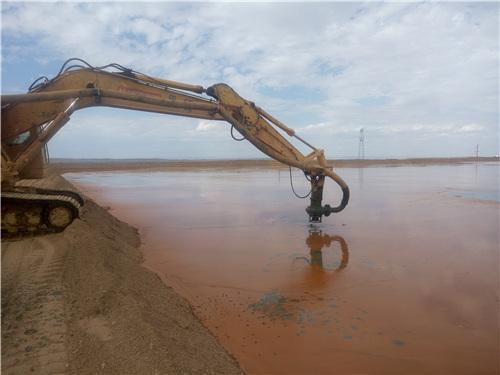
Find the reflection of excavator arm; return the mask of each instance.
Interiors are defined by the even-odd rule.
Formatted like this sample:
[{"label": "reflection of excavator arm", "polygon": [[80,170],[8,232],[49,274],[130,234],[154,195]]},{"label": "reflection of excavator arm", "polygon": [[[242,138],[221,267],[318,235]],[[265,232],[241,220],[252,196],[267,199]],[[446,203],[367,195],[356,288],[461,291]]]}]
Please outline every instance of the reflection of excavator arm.
[{"label": "reflection of excavator arm", "polygon": [[[323,151],[313,147],[296,135],[294,131],[251,102],[244,99],[228,86],[224,84],[216,84],[206,89],[200,86],[154,78],[125,68],[117,64],[95,68],[78,59],[72,59],[67,62],[56,77],[49,80],[44,77],[44,81],[37,81],[28,94],[2,95],[2,186],[13,186],[14,182],[28,170],[35,159],[39,157],[46,144],[69,119],[72,113],[79,109],[95,106],[104,106],[214,120],[226,120],[256,147],[267,155],[285,164],[302,169],[311,179],[311,205],[307,210],[312,221],[320,221],[322,216],[342,210],[347,204],[350,192],[344,181],[327,166]],[[321,206],[324,176],[329,176],[341,186],[343,193],[342,201],[338,207]],[[281,135],[275,127],[300,140],[313,150],[306,157]],[[65,67],[71,61],[86,64]],[[212,100],[196,94],[207,94]]]}]

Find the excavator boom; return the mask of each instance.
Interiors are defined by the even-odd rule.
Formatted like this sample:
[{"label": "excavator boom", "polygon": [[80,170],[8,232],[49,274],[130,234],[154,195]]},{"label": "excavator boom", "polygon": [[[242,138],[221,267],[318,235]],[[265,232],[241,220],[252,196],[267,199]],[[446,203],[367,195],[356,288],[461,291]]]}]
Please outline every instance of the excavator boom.
[{"label": "excavator boom", "polygon": [[[25,176],[39,158],[47,143],[69,120],[72,113],[79,109],[96,106],[104,106],[229,122],[243,137],[268,156],[289,166],[300,168],[311,179],[311,204],[307,209],[311,221],[321,221],[322,216],[342,210],[348,204],[349,190],[346,183],[327,164],[322,150],[316,148],[297,136],[293,130],[253,103],[239,96],[232,88],[225,84],[216,84],[205,89],[204,87],[156,78],[113,64],[102,67],[93,67],[79,59],[70,59],[65,63],[55,78],[37,80],[26,94],[2,95],[2,191],[4,195],[13,190],[17,180]],[[325,175],[331,178],[341,187],[343,194],[341,203],[337,207],[321,206]],[[290,136],[296,138],[311,148],[311,154],[304,155],[288,141],[278,129]],[[77,61],[78,65],[67,65]],[[10,218],[19,216],[17,212]],[[200,96],[205,93],[208,97]]]}]

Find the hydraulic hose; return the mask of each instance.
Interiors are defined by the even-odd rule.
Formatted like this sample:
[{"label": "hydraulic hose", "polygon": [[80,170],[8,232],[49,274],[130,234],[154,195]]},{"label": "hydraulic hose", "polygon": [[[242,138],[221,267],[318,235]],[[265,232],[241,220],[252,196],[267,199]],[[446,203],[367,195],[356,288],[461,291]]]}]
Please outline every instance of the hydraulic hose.
[{"label": "hydraulic hose", "polygon": [[350,196],[350,192],[349,188],[347,184],[341,177],[331,170],[325,170],[324,173],[326,175],[336,182],[341,188],[342,190],[342,199],[339,205],[335,207],[331,207],[328,205],[324,206],[329,208],[330,213],[336,213],[341,211],[347,206]]}]

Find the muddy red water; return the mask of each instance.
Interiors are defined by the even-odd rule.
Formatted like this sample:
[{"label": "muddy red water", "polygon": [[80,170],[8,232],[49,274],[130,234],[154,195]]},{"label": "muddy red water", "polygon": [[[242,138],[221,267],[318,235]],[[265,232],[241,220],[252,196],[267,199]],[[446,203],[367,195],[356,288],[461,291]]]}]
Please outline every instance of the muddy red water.
[{"label": "muddy red water", "polygon": [[[493,374],[499,371],[498,311],[499,224],[498,163],[474,165],[351,169],[337,170],[351,185],[351,201],[346,211],[327,217],[322,224],[310,225],[304,211],[307,201],[295,199],[290,192],[288,171],[266,170],[158,172],[73,173],[65,175],[87,194],[111,209],[115,215],[140,229],[144,243],[145,264],[190,301],[196,313],[248,373],[297,374],[328,373],[387,373]],[[339,193],[331,183],[325,190],[325,203],[336,204]],[[307,185],[295,174],[296,190],[307,191]]]}]

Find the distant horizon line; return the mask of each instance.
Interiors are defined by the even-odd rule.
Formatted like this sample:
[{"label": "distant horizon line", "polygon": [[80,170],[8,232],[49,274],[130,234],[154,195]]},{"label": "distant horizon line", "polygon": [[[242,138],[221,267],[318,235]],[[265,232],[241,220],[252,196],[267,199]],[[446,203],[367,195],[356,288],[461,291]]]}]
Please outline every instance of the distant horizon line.
[{"label": "distant horizon line", "polygon": [[[145,161],[276,161],[275,159],[269,158],[140,158],[142,157],[134,158],[90,158],[58,157],[49,157],[49,161],[61,161],[66,160],[73,161],[85,160],[89,161],[94,160],[130,161],[138,161],[136,160]],[[411,157],[385,157],[363,158],[363,159],[354,157],[352,158],[345,157],[339,158],[327,158],[327,160],[364,161],[403,160],[434,159],[469,159],[473,160],[478,159],[492,159],[492,158],[500,160],[500,155],[489,155],[477,156],[473,155],[471,156],[433,156]]]}]

